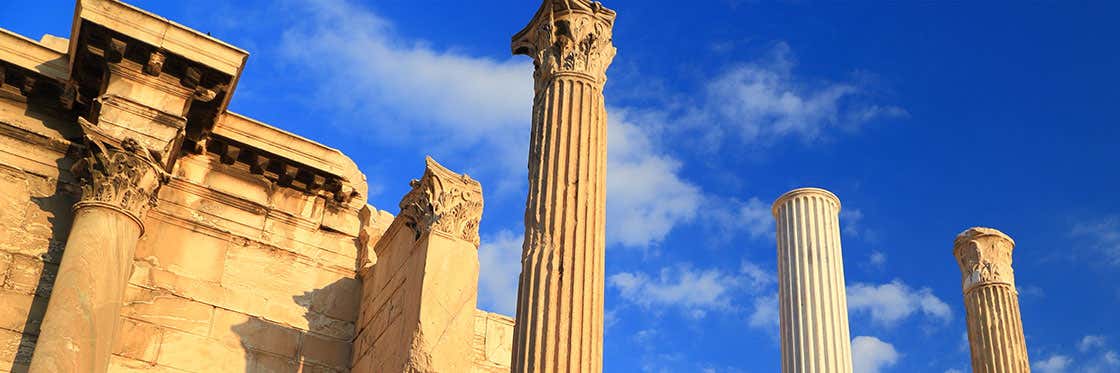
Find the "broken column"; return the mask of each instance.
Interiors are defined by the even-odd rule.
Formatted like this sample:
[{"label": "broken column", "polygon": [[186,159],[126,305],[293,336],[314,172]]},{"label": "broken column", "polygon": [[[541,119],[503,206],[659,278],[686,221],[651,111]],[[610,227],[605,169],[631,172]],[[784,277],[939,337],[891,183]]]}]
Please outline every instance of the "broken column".
[{"label": "broken column", "polygon": [[529,25],[513,37],[513,53],[533,57],[535,87],[529,160],[529,191],[525,219],[525,232],[513,347],[512,370],[516,372],[600,372],[602,368],[605,227],[604,223],[607,122],[603,93],[607,69],[615,54],[611,33],[616,13],[598,3],[585,0],[546,0]]},{"label": "broken column", "polygon": [[483,209],[481,184],[466,175],[456,174],[427,157],[427,167],[422,178],[411,183],[412,189],[400,202],[401,211],[375,245],[371,259],[372,265],[361,269],[358,274],[362,282],[362,295],[352,356],[352,371],[358,372],[470,372],[475,362],[472,346],[475,332],[479,264],[477,251],[480,243],[478,229]]},{"label": "broken column", "polygon": [[778,198],[772,209],[777,225],[777,244],[782,371],[788,373],[818,373],[853,372],[838,213],[841,207],[839,199],[827,190],[815,188],[803,188],[791,191]]},{"label": "broken column", "polygon": [[80,201],[74,205],[74,219],[32,359],[30,370],[36,372],[103,372],[107,370],[124,293],[131,271],[137,242],[144,232],[143,214],[156,203],[156,192],[166,177],[159,165],[137,141],[127,138],[117,144],[83,121],[86,133],[86,154],[75,166],[75,174],[81,182],[82,194]]},{"label": "broken column", "polygon": [[954,255],[957,259],[962,273],[962,286],[964,294],[973,371],[978,373],[1011,372],[1029,372],[1030,369],[1012,266],[1012,253],[1015,243],[1009,236],[995,229],[978,227],[968,229],[957,236],[954,243]]}]

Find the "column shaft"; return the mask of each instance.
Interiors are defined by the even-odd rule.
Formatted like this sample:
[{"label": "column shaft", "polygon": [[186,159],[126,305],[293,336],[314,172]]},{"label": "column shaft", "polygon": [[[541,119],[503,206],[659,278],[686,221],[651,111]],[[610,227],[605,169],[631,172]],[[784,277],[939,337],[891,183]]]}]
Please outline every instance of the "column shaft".
[{"label": "column shaft", "polygon": [[31,371],[40,372],[106,372],[124,292],[132,266],[133,255],[140,233],[140,227],[135,221],[118,211],[103,207],[91,206],[76,210],[71,229],[32,360]]},{"label": "column shaft", "polygon": [[108,137],[96,127],[79,119],[86,134],[87,155],[75,164],[74,171],[82,186],[82,198],[75,206],[75,216],[29,369],[34,372],[103,372],[107,369],[124,293],[131,270],[136,245],[144,230],[141,218],[156,201],[155,195],[167,176],[150,155],[137,141],[128,138],[118,143]]},{"label": "column shaft", "polygon": [[825,190],[807,188],[795,190],[778,199],[773,209],[777,224],[780,325],[783,372],[852,372],[852,364],[838,216],[840,208],[839,199]]},{"label": "column shaft", "polygon": [[1011,254],[1015,242],[1009,237],[996,230],[988,228],[972,228],[959,235],[955,242],[954,253],[962,270],[962,281],[973,371],[979,373],[1029,372],[1030,368],[1011,262]]},{"label": "column shaft", "polygon": [[610,38],[615,13],[587,0],[546,0],[530,25],[514,37],[513,52],[532,56],[536,65],[535,87],[529,160],[529,194],[526,207],[525,232],[513,347],[512,372],[600,372],[602,368],[604,289],[607,116],[602,91],[606,80],[605,71],[615,53]]}]

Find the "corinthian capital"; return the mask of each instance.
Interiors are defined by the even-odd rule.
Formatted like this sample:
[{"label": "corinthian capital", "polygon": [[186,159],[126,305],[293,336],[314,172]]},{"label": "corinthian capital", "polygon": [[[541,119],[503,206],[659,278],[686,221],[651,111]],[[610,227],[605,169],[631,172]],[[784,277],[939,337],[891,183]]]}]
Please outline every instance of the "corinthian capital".
[{"label": "corinthian capital", "polygon": [[1014,291],[1014,276],[1012,268],[1012,253],[1015,243],[1009,236],[995,229],[977,227],[968,229],[957,236],[954,243],[954,254],[958,261],[962,275],[962,286],[965,293],[977,286],[987,284],[998,283],[1010,285]]},{"label": "corinthian capital", "polygon": [[412,190],[400,201],[400,216],[411,220],[410,226],[415,230],[417,235],[438,232],[473,243],[477,247],[480,243],[478,231],[483,208],[483,202],[481,184],[467,176],[454,173],[438,163],[430,157],[426,157],[426,171],[421,179],[411,181]]},{"label": "corinthian capital", "polygon": [[606,71],[617,52],[612,43],[612,29],[616,14],[613,10],[605,8],[598,1],[578,0],[545,0],[531,22],[513,37],[512,49],[514,54],[523,54],[534,58],[535,71],[534,75],[538,89],[547,84],[555,77],[564,73],[584,76],[601,84],[606,82]]},{"label": "corinthian capital", "polygon": [[72,171],[79,178],[82,190],[82,196],[75,208],[98,206],[117,210],[132,218],[143,230],[142,217],[147,210],[156,205],[158,188],[170,178],[147,149],[134,139],[128,138],[118,141],[110,137],[86,120],[78,118],[85,134],[86,147],[84,156],[74,165]]}]

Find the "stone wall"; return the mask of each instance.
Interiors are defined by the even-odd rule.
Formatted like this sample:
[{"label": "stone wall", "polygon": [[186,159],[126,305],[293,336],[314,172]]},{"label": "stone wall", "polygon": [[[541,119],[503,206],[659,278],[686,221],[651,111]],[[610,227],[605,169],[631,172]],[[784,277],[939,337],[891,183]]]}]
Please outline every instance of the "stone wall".
[{"label": "stone wall", "polygon": [[77,199],[77,189],[70,174],[66,170],[73,161],[65,156],[71,146],[67,138],[66,116],[48,109],[29,105],[26,99],[11,91],[9,87],[0,87],[0,372],[24,369],[29,365],[42,316],[45,311],[72,219],[71,207]]},{"label": "stone wall", "polygon": [[[481,213],[481,186],[466,176],[452,173],[430,160],[424,181],[401,204],[409,212],[404,220],[366,204],[366,179],[353,162],[338,151],[224,109],[235,84],[247,53],[120,2],[104,0],[79,0],[76,32],[96,36],[74,37],[79,58],[68,59],[65,39],[45,38],[54,48],[0,29],[0,372],[27,372],[35,353],[53,340],[63,354],[81,350],[105,358],[111,349],[89,349],[112,342],[109,372],[332,372],[371,371],[370,366],[387,366],[399,356],[423,356],[434,371],[508,371],[513,320],[476,310],[478,225]],[[157,123],[167,145],[143,143],[157,161],[161,176],[156,207],[133,215],[144,233],[121,257],[125,260],[136,242],[132,266],[120,297],[124,276],[110,282],[100,272],[76,282],[56,281],[65,250],[72,225],[102,234],[88,219],[75,224],[74,206],[83,193],[70,167],[91,153],[92,136],[151,136]],[[120,311],[98,312],[99,318],[45,318],[52,293],[81,307],[50,309],[51,314],[89,312],[86,300],[94,286],[72,285],[103,281],[117,290],[105,305],[121,305]],[[64,268],[85,269],[101,254],[96,237],[81,246],[78,233],[70,243],[89,254],[66,260]],[[84,350],[76,347],[70,319],[108,327],[85,336],[102,336],[116,324],[112,338],[86,338]],[[380,319],[375,304],[384,299],[417,307],[396,309],[396,316],[413,323],[410,329]],[[186,114],[156,110],[168,91],[177,92],[176,109],[187,93],[194,100]],[[359,330],[394,347],[382,353],[362,345]],[[126,76],[131,88],[117,91],[100,89],[102,68],[109,72],[109,89]],[[176,29],[153,41],[142,29]],[[131,111],[110,105],[116,100],[148,107]],[[413,284],[421,291],[394,292],[393,283]],[[177,59],[179,68],[162,71],[164,58]],[[72,269],[61,274],[63,280],[76,278]],[[401,242],[381,242],[383,233]],[[411,332],[392,337],[393,330]]]}]

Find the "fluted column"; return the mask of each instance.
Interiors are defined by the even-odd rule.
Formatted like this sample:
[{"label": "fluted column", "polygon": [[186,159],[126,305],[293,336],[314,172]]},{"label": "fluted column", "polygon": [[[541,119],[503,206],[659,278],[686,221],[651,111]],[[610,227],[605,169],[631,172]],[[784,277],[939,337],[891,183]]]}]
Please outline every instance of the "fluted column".
[{"label": "fluted column", "polygon": [[87,148],[85,157],[75,165],[75,173],[82,181],[82,197],[74,207],[75,215],[32,359],[30,372],[106,372],[126,285],[131,271],[135,247],[144,230],[141,217],[156,202],[155,193],[165,179],[165,174],[140,144],[130,138],[117,143],[98,133],[96,128],[83,123],[86,128]]},{"label": "fluted column", "polygon": [[968,229],[956,237],[954,244],[954,255],[960,264],[973,371],[977,373],[1010,373],[1029,372],[1030,369],[1012,266],[1012,253],[1015,243],[1010,237],[995,229],[978,227]]},{"label": "fluted column", "polygon": [[581,0],[546,0],[530,24],[513,38],[513,53],[532,56],[535,66],[535,92],[529,160],[529,191],[525,219],[525,234],[513,347],[512,372],[601,372],[602,366],[605,223],[605,190],[607,118],[602,91],[606,80],[605,71],[616,53],[610,39],[615,13],[596,2]]},{"label": "fluted column", "polygon": [[839,199],[829,191],[815,188],[804,188],[791,191],[778,198],[772,208],[777,224],[777,234],[782,371],[788,373],[816,373],[853,372],[845,287],[838,215],[841,207]]}]

